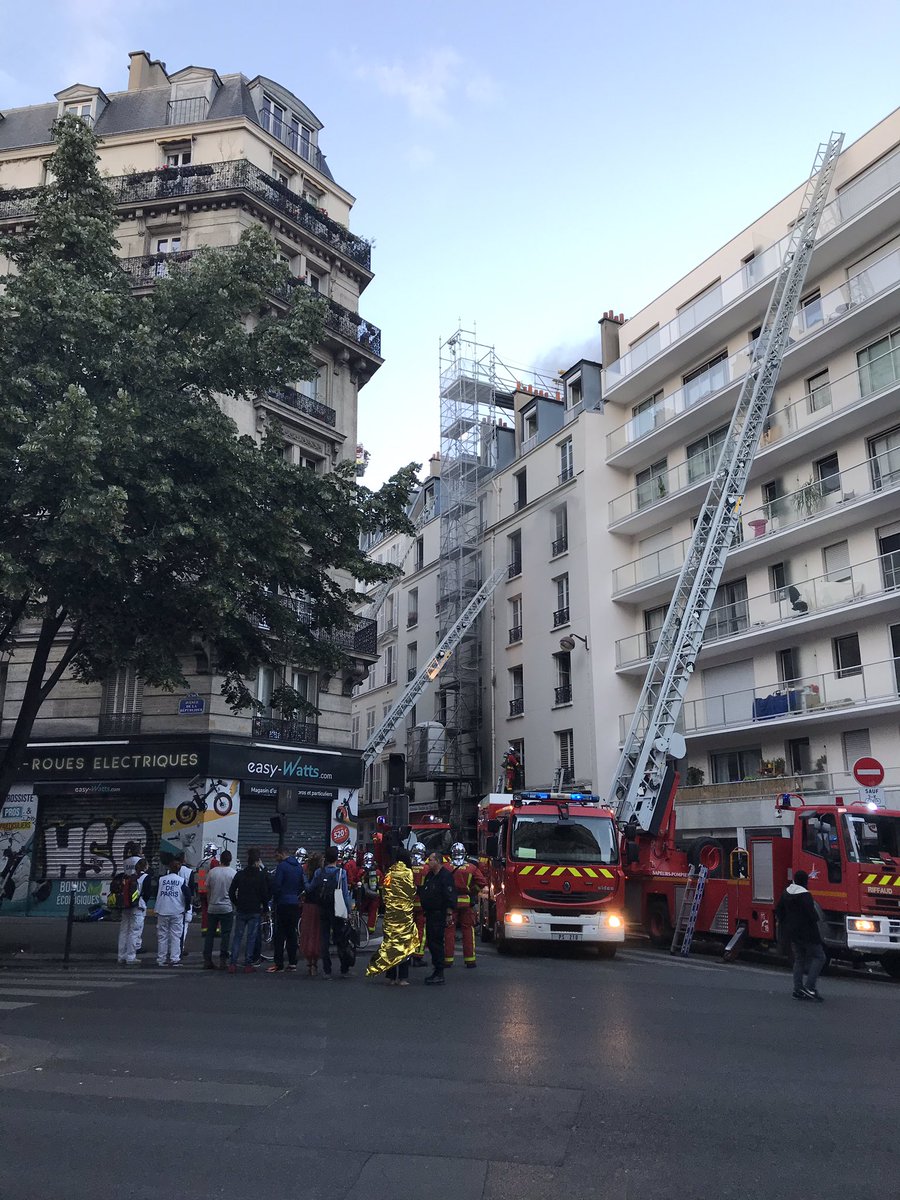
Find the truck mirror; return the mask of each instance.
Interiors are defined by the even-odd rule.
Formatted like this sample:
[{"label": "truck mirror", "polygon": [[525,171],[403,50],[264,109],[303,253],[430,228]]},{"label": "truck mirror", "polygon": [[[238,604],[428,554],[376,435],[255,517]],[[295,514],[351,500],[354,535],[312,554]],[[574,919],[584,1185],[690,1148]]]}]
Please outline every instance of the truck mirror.
[{"label": "truck mirror", "polygon": [[487,837],[485,844],[485,851],[488,858],[496,859],[499,855],[499,840],[496,833]]}]

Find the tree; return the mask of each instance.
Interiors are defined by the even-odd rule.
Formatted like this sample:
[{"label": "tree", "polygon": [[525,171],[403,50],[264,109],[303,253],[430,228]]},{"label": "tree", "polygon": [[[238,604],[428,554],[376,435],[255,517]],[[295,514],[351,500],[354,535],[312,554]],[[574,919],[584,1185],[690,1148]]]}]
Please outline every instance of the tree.
[{"label": "tree", "polygon": [[[309,349],[322,334],[323,302],[299,287],[286,313],[276,313],[269,296],[287,281],[272,241],[260,227],[249,229],[229,251],[201,250],[185,269],[173,266],[147,297],[134,294],[117,258],[115,200],[98,171],[97,141],[85,122],[66,116],[54,125],[50,182],[40,193],[33,227],[0,242],[12,266],[0,302],[0,651],[31,654],[27,683],[12,737],[0,755],[0,801],[15,777],[40,707],[66,672],[87,683],[129,664],[148,683],[170,689],[186,685],[180,657],[200,638],[235,711],[253,703],[246,681],[261,664],[299,663],[335,669],[345,659],[326,634],[348,626],[356,594],[350,581],[373,582],[391,577],[392,568],[371,564],[359,549],[366,532],[410,529],[404,512],[417,464],[398,472],[377,494],[358,485],[351,463],[323,476],[285,463],[277,427],[259,444],[239,432],[222,407],[222,398],[241,402],[316,372]],[[304,710],[304,700],[284,687],[275,699],[287,712]]]}]

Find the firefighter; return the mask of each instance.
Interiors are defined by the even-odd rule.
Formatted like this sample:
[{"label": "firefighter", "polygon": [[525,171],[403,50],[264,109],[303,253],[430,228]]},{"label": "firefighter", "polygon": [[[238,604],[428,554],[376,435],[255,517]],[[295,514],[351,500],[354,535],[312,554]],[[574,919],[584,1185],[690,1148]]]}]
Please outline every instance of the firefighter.
[{"label": "firefighter", "polygon": [[426,860],[427,852],[424,844],[416,842],[412,850],[413,875],[416,892],[413,909],[413,915],[417,933],[418,943],[418,950],[413,956],[413,966],[424,966],[425,936],[425,914],[422,908],[419,890],[424,882],[428,869]]},{"label": "firefighter", "polygon": [[339,862],[347,874],[348,886],[352,897],[355,895],[355,890],[360,880],[361,872],[356,859],[356,851],[354,847],[347,845],[340,850]]},{"label": "firefighter", "polygon": [[365,916],[370,934],[374,934],[377,920],[381,897],[380,889],[383,877],[381,872],[376,866],[374,854],[368,851],[363,857],[363,867],[360,880],[362,890],[361,903],[361,913]]},{"label": "firefighter", "polygon": [[452,967],[454,961],[457,923],[462,928],[463,958],[467,969],[476,967],[475,942],[475,914],[473,905],[477,903],[480,890],[487,887],[487,881],[478,866],[467,861],[464,844],[457,842],[451,846],[451,867],[457,898],[457,908],[450,911],[445,936],[445,966]]},{"label": "firefighter", "polygon": [[205,936],[207,931],[208,909],[207,886],[207,878],[209,871],[219,866],[218,853],[218,847],[212,843],[204,845],[203,858],[196,872],[196,883],[201,902],[201,934]]}]

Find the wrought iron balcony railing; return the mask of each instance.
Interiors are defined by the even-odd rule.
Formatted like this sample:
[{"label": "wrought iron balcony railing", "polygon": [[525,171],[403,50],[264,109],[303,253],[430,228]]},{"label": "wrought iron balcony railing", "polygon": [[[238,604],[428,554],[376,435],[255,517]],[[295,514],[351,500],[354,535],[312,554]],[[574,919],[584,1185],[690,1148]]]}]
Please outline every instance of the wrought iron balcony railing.
[{"label": "wrought iron balcony railing", "polygon": [[254,717],[252,724],[252,737],[275,742],[288,742],[303,745],[315,745],[318,741],[318,726],[313,722],[304,721],[293,718],[272,718]]},{"label": "wrought iron balcony railing", "polygon": [[296,410],[334,427],[336,423],[336,410],[323,404],[315,399],[304,395],[295,389],[287,388],[270,388],[266,394],[271,398]]},{"label": "wrought iron balcony railing", "polygon": [[568,540],[567,536],[555,539],[552,543],[552,556],[555,557],[560,555],[567,551],[568,547]]},{"label": "wrought iron balcony railing", "polygon": [[260,122],[263,128],[320,172],[325,170],[325,157],[311,139],[308,132],[301,127],[296,127],[276,117],[271,111],[263,110],[260,114]]},{"label": "wrought iron balcony railing", "polygon": [[567,606],[556,610],[553,614],[553,627],[555,628],[560,626],[569,622],[569,607]]},{"label": "wrought iron balcony railing", "polygon": [[524,696],[509,700],[509,713],[510,717],[524,714]]},{"label": "wrought iron balcony railing", "polygon": [[[378,658],[377,641],[377,621],[371,618],[353,617],[345,629],[324,629],[317,626],[315,620],[315,606],[311,601],[285,595],[277,597],[284,606],[293,610],[302,624],[309,626],[318,637],[349,655],[359,655],[374,658]],[[264,630],[270,628],[263,618],[259,618],[259,627]]]},{"label": "wrought iron balcony railing", "polygon": [[138,712],[112,712],[100,714],[98,733],[100,736],[107,735],[121,735],[139,733],[141,726],[142,713]]},{"label": "wrought iron balcony railing", "polygon": [[168,102],[166,124],[171,125],[188,124],[205,120],[208,114],[209,106],[209,100],[205,97],[191,97]]},{"label": "wrought iron balcony railing", "polygon": [[522,563],[520,559],[515,559],[508,565],[508,578],[511,579],[517,577],[522,573]]},{"label": "wrought iron balcony railing", "polygon": [[509,629],[509,635],[508,639],[510,645],[521,641],[523,632],[521,624]]},{"label": "wrought iron balcony railing", "polygon": [[557,686],[554,690],[554,702],[557,706],[572,703],[572,689],[570,685]]}]

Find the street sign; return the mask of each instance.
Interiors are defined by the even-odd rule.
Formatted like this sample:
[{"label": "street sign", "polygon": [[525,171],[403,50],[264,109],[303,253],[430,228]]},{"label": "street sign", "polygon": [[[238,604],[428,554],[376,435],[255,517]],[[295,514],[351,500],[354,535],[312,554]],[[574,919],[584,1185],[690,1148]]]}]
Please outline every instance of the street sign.
[{"label": "street sign", "polygon": [[859,802],[864,805],[882,808],[885,806],[885,795],[884,788],[879,786],[872,787],[859,787]]},{"label": "street sign", "polygon": [[852,771],[854,777],[858,784],[865,788],[877,787],[883,782],[885,775],[884,767],[879,761],[871,757],[862,757],[855,762]]},{"label": "street sign", "polygon": [[190,692],[185,697],[180,700],[178,710],[179,715],[199,715],[204,713],[205,709],[205,699],[195,692]]}]

